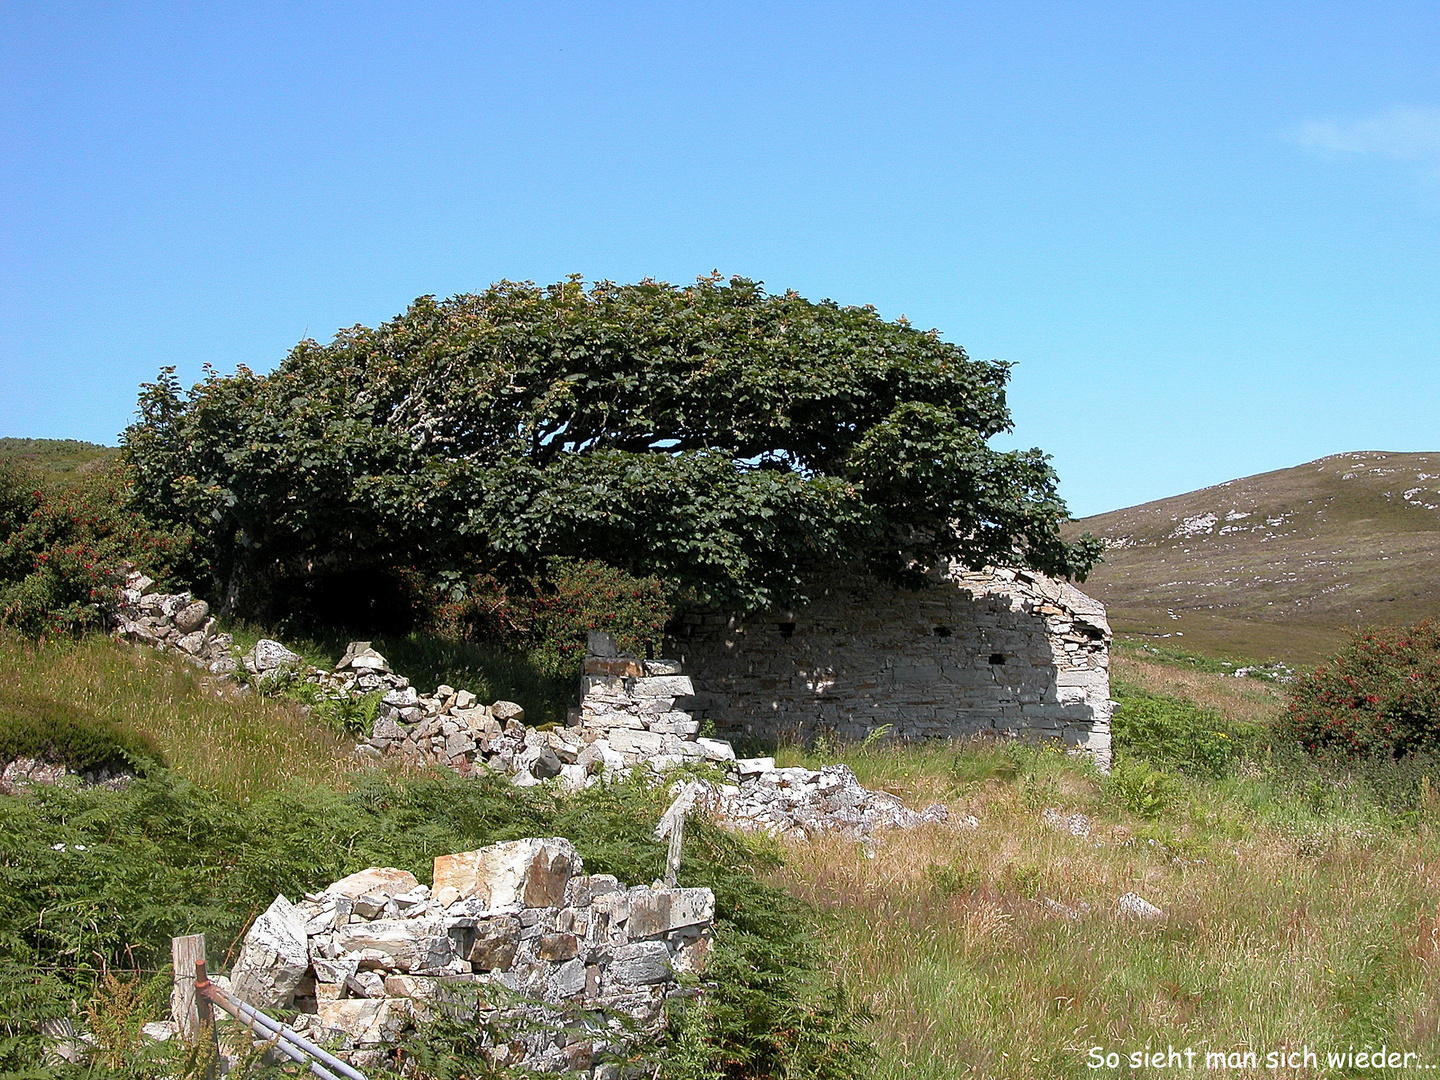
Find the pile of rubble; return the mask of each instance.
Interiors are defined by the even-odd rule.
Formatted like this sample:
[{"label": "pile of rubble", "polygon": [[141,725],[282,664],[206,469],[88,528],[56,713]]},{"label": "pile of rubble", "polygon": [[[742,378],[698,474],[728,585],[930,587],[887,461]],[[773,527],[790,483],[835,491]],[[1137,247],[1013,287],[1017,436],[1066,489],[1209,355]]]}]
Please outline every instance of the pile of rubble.
[{"label": "pile of rubble", "polygon": [[738,761],[738,783],[729,783],[708,789],[706,806],[718,819],[746,831],[762,830],[784,838],[807,839],[830,831],[865,839],[880,829],[905,829],[928,823],[947,822],[949,812],[944,804],[933,804],[921,813],[907,808],[900,799],[888,793],[863,788],[849,766],[843,764],[824,766],[818,772],[798,767],[776,769],[772,757]]},{"label": "pile of rubble", "polygon": [[154,580],[132,569],[126,575],[116,613],[116,633],[125,640],[163,650],[174,650],[215,674],[230,674],[239,669],[233,654],[233,638],[228,634],[214,632],[215,622],[205,601],[194,597],[192,593],[166,594],[160,592]]},{"label": "pile of rubble", "polygon": [[619,1076],[618,1064],[664,1028],[664,1002],[681,994],[676,975],[703,971],[712,936],[714,897],[710,889],[625,886],[609,875],[584,875],[582,861],[568,839],[523,839],[435,859],[433,890],[402,869],[376,868],[353,874],[294,904],[280,896],[252,925],[230,976],[231,993],[257,1008],[298,1008],[295,1030],[332,1046],[359,1067],[378,1065],[407,1030],[439,1009],[486,1032],[487,1056],[495,1066],[550,1072],[594,1070],[593,1077]]}]

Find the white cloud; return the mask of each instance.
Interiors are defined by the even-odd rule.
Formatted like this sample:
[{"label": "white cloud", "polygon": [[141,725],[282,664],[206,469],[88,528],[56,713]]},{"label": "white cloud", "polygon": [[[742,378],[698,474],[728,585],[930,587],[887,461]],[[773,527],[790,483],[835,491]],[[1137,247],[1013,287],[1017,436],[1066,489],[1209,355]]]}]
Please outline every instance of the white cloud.
[{"label": "white cloud", "polygon": [[1440,109],[1395,106],[1369,116],[1347,121],[1332,120],[1310,121],[1288,135],[1290,140],[1302,146],[1334,154],[1376,154],[1408,162],[1440,163]]}]

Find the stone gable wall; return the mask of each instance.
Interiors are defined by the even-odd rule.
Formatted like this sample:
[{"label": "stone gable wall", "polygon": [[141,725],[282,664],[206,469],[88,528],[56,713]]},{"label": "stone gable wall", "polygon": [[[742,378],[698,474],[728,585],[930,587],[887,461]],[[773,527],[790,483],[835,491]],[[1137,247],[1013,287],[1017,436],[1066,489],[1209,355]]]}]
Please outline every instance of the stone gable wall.
[{"label": "stone gable wall", "polygon": [[712,613],[685,614],[665,653],[680,659],[698,691],[688,705],[695,717],[712,719],[723,737],[810,738],[827,731],[855,740],[886,724],[898,738],[945,737],[974,734],[1056,738],[1092,753],[1103,768],[1110,760],[1109,627],[1103,606],[1071,585],[1032,572],[1003,570],[980,573],[955,569],[921,592],[902,591],[862,577],[833,583],[803,610],[741,616]]}]

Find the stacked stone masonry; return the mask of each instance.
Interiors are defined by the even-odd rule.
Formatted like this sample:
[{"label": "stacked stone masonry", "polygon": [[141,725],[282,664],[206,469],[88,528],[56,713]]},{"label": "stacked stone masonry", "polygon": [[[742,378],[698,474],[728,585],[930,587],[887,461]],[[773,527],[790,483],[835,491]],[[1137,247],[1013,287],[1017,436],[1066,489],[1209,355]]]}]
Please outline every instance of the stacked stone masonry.
[{"label": "stacked stone masonry", "polygon": [[862,578],[835,582],[804,609],[742,616],[711,613],[686,614],[665,651],[678,658],[703,692],[688,703],[693,716],[713,719],[721,735],[769,740],[786,737],[812,738],[825,732],[856,740],[887,724],[896,738],[949,737],[977,734],[1057,739],[1092,754],[1103,769],[1110,761],[1109,627],[1103,605],[1069,584],[1031,572],[1008,570],[977,572],[952,569],[923,591],[905,592]]},{"label": "stacked stone masonry", "polygon": [[282,895],[252,925],[229,978],[232,993],[260,1009],[296,1009],[295,1030],[333,1047],[362,1068],[383,1065],[406,1032],[441,1009],[484,1032],[488,1058],[497,1067],[598,1078],[621,1075],[621,1063],[654,1041],[665,1024],[664,1002],[681,995],[678,975],[703,972],[712,937],[715,898],[708,888],[627,887],[608,875],[584,875],[581,858],[564,838],[535,838],[435,858],[433,887],[422,886],[410,872],[376,867],[353,874],[293,904]]}]

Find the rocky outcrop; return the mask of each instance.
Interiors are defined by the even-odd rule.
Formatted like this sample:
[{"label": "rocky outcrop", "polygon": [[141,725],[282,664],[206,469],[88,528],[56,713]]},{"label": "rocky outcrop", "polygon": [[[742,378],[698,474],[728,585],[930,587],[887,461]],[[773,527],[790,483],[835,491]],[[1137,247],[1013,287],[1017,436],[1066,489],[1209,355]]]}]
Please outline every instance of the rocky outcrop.
[{"label": "rocky outcrop", "polygon": [[493,1065],[545,1072],[595,1070],[596,1077],[614,1072],[607,1065],[654,1041],[664,1027],[664,1001],[681,994],[678,975],[703,971],[712,936],[715,898],[709,889],[626,886],[610,875],[587,875],[572,843],[562,838],[531,838],[436,858],[433,888],[422,885],[407,871],[387,867],[360,871],[292,904],[281,896],[251,927],[231,977],[234,993],[256,1007],[297,1007],[296,1030],[336,1047],[357,1066],[379,1065],[408,1030],[441,1009],[481,1030]]}]

